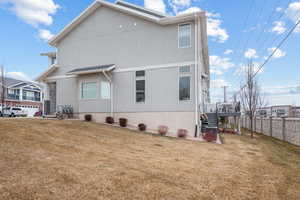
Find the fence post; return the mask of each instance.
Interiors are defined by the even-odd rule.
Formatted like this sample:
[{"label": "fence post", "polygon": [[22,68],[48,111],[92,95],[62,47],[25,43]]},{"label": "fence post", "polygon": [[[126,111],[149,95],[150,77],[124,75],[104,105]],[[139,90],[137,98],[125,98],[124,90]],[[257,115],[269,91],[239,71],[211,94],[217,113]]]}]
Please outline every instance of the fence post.
[{"label": "fence post", "polygon": [[282,135],[283,141],[286,141],[286,118],[284,117],[282,117]]},{"label": "fence post", "polygon": [[263,134],[263,117],[261,117],[261,134]]},{"label": "fence post", "polygon": [[254,132],[256,132],[256,115],[254,118],[254,123],[253,121],[254,125]]},{"label": "fence post", "polygon": [[270,136],[273,137],[272,134],[273,131],[271,130],[273,130],[272,125],[272,116],[270,116]]}]

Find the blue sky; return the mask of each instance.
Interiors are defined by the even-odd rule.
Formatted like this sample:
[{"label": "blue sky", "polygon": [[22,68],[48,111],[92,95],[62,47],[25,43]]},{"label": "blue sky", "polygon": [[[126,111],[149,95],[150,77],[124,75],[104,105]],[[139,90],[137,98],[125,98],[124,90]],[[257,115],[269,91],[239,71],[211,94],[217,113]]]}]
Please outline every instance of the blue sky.
[{"label": "blue sky", "polygon": [[[207,11],[208,21],[209,50],[210,56],[212,87],[211,93],[213,101],[222,100],[221,86],[228,85],[229,95],[241,85],[244,64],[251,58],[257,67],[262,63],[265,58],[287,33],[290,28],[300,19],[300,0],[143,0],[127,0],[129,2],[172,15],[201,9]],[[0,64],[4,64],[7,75],[25,79],[33,79],[49,66],[47,58],[40,56],[41,52],[53,51],[46,41],[58,32],[88,6],[94,1],[92,0],[71,1],[67,0],[0,0]],[[263,69],[258,78],[267,97],[269,104],[295,104],[300,105],[300,67],[299,60],[300,28],[298,28]]]}]

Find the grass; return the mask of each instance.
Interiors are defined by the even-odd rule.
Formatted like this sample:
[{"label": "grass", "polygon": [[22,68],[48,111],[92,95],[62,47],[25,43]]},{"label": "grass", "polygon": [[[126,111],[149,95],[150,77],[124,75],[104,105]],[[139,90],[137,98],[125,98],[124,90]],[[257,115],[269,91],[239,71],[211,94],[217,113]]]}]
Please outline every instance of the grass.
[{"label": "grass", "polygon": [[163,137],[93,123],[74,121],[39,120],[29,119],[0,119],[0,200],[15,199],[21,200],[34,199],[113,199],[117,200],[126,199],[162,199],[166,200],[201,199],[290,199],[300,199],[300,148],[262,135],[256,135],[255,139],[251,140],[249,136],[223,135],[225,144],[221,145]]}]

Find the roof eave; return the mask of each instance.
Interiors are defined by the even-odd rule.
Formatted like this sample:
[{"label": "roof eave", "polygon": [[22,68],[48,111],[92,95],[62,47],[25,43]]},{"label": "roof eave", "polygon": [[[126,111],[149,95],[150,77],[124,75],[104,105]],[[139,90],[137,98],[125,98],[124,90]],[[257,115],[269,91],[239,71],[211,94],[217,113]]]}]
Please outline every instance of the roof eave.
[{"label": "roof eave", "polygon": [[82,75],[87,74],[100,73],[112,71],[114,68],[115,70],[115,65],[114,65],[112,66],[111,66],[106,69],[89,70],[84,71],[70,72],[66,73],[66,75]]},{"label": "roof eave", "polygon": [[56,70],[58,67],[56,64],[51,65],[48,69],[47,69],[40,75],[36,78],[33,80],[39,82],[43,82],[48,75]]},{"label": "roof eave", "polygon": [[176,23],[180,23],[185,21],[188,20],[194,20],[194,19],[196,15],[205,16],[205,12],[204,11],[200,11],[192,13],[184,14],[176,16],[173,16],[161,18],[154,17],[150,15],[146,14],[141,14],[140,12],[127,8],[111,3],[101,0],[97,0],[94,2],[77,17],[63,29],[47,43],[52,46],[56,46],[60,40],[66,36],[74,28],[82,22],[87,17],[90,15],[98,8],[102,5],[105,6],[125,12],[129,13],[130,14],[158,24],[165,25]]}]

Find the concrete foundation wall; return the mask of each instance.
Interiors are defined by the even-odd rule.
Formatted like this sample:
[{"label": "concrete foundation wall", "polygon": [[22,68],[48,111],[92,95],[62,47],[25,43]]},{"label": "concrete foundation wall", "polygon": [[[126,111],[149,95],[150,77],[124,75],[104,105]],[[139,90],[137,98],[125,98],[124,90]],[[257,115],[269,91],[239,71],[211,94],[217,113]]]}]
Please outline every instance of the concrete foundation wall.
[{"label": "concrete foundation wall", "polygon": [[[195,125],[194,112],[141,112],[123,113],[119,113],[114,113],[115,122],[118,122],[118,118],[127,118],[128,122],[128,125],[136,127],[141,123],[146,124],[148,131],[153,132],[157,132],[158,126],[163,125],[167,126],[169,128],[169,132],[176,135],[178,129],[188,129],[188,137],[194,137]],[[80,113],[79,118],[83,120],[85,114],[91,114],[93,121],[103,123],[105,122],[105,118],[111,114],[109,113]]]}]

